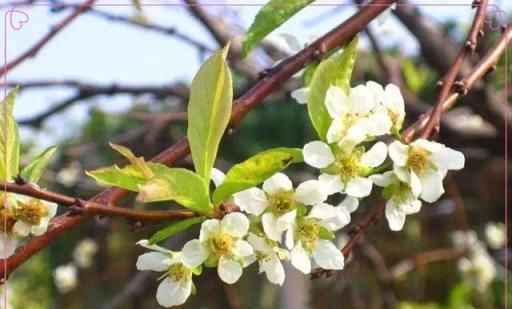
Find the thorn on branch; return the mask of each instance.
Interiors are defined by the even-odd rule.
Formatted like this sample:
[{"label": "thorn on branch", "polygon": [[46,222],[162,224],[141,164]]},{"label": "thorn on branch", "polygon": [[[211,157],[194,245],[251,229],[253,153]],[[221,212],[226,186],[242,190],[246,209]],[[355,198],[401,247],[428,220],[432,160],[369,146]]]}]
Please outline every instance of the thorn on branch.
[{"label": "thorn on branch", "polygon": [[481,0],[474,0],[472,3],[471,8],[473,9],[479,7],[481,4]]},{"label": "thorn on branch", "polygon": [[436,88],[439,89],[441,89],[443,87],[444,83],[442,80],[439,80],[436,84]]},{"label": "thorn on branch", "polygon": [[478,33],[478,36],[481,38],[483,38],[485,34],[484,30],[482,29],[480,29]]},{"label": "thorn on branch", "polygon": [[348,236],[351,237],[352,237],[359,233],[361,229],[361,227],[359,223],[357,223],[357,224],[351,227],[347,232]]},{"label": "thorn on branch", "polygon": [[72,217],[74,216],[83,215],[85,213],[85,209],[82,207],[76,205],[72,205],[68,207],[69,212],[68,216]]},{"label": "thorn on branch", "polygon": [[325,52],[324,52],[320,49],[316,49],[313,51],[312,58],[315,60],[320,61],[323,56]]},{"label": "thorn on branch", "polygon": [[454,81],[454,86],[455,90],[459,95],[464,96],[468,91],[467,85],[465,81],[456,81],[455,83]]},{"label": "thorn on branch", "polygon": [[27,182],[22,176],[18,174],[14,179],[14,182],[18,185],[26,185],[27,183]]},{"label": "thorn on branch", "polygon": [[473,53],[476,48],[476,41],[471,40],[467,40],[464,44],[464,46],[469,53]]},{"label": "thorn on branch", "polygon": [[260,79],[260,80],[265,78],[271,74],[274,70],[274,68],[268,68],[263,70],[259,72],[258,73],[258,79]]}]

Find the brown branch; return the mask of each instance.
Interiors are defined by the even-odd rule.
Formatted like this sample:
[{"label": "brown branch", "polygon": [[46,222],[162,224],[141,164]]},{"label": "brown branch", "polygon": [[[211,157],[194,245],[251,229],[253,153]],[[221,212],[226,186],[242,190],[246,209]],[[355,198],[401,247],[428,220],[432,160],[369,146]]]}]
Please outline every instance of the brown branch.
[{"label": "brown branch", "polygon": [[445,183],[446,187],[446,193],[449,198],[453,201],[454,205],[454,212],[456,224],[458,230],[467,231],[469,227],[468,219],[465,211],[463,202],[455,181],[453,178],[452,172],[448,172],[447,174]]},{"label": "brown branch", "polygon": [[194,212],[186,210],[167,210],[163,211],[149,210],[142,210],[122,208],[109,206],[93,201],[86,201],[40,188],[29,183],[12,183],[0,182],[0,186],[6,191],[20,194],[36,198],[66,206],[69,206],[72,214],[89,215],[116,216],[122,217],[133,220],[144,222],[158,222],[165,221],[188,218],[196,216]]},{"label": "brown branch", "polygon": [[96,0],[88,0],[77,7],[72,13],[57,24],[51,28],[51,30],[44,36],[34,45],[26,51],[0,69],[0,76],[5,75],[9,71],[24,61],[29,58],[35,57],[40,50],[54,37],[76,18],[83,13],[91,8],[95,1]]},{"label": "brown branch", "polygon": [[[297,72],[329,50],[343,46],[358,33],[364,29],[368,23],[390,6],[395,0],[374,0],[347,20],[293,56],[280,63],[275,69],[270,72],[243,95],[235,101],[230,124],[231,131],[253,107],[261,103],[264,98]],[[52,220],[53,224],[44,235],[32,238],[16,250],[15,254],[6,260],[8,275],[20,265],[40,250],[45,247],[69,229],[90,217],[86,215],[71,217],[62,215]],[[188,141],[184,138],[152,159],[151,161],[169,165],[185,157],[190,151]],[[119,188],[111,187],[95,196],[92,201],[114,206],[129,193]],[[4,276],[3,269],[0,275]]]},{"label": "brown branch", "polygon": [[453,86],[457,76],[466,57],[472,55],[477,45],[477,36],[483,35],[483,28],[488,2],[488,0],[474,0],[473,5],[478,7],[471,28],[463,45],[451,66],[441,81],[442,87],[437,101],[434,107],[432,114],[423,131],[422,138],[426,138],[432,135],[433,132],[439,132],[440,126],[440,121],[443,110],[443,103],[451,92],[454,91]]},{"label": "brown branch", "polygon": [[412,256],[411,257],[399,262],[393,266],[390,270],[390,274],[392,279],[396,279],[402,277],[407,273],[417,268],[421,268],[428,264],[432,263],[456,259],[464,256],[468,253],[464,250],[457,249],[451,248],[442,248],[440,249],[435,249],[419,253]]}]

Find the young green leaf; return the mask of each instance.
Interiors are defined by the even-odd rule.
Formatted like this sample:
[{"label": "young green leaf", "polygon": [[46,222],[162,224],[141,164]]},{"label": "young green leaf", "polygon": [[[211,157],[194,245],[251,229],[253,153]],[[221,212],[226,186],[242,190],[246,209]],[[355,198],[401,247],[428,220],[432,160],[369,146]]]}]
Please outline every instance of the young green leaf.
[{"label": "young green leaf", "polygon": [[224,180],[220,186],[215,189],[213,196],[213,203],[219,203],[234,193],[242,191],[258,185],[276,173],[282,170],[292,163],[302,162],[303,160],[301,149],[295,148],[287,148],[283,147],[268,150],[257,154],[243,162],[234,166],[228,171]]},{"label": "young green leaf", "polygon": [[146,178],[150,178],[154,176],[154,174],[151,170],[147,165],[145,161],[142,157],[137,158],[130,149],[127,148],[123,146],[112,143],[108,143],[113,149],[117,151],[127,159],[129,160],[129,161],[134,167],[137,170]]},{"label": "young green leaf", "polygon": [[213,208],[209,200],[209,195],[208,188],[203,179],[199,176],[191,171],[181,168],[167,168],[166,171],[158,175],[146,183],[140,186],[137,200],[144,203],[152,202],[173,200],[185,207],[202,214],[209,215],[213,213]]},{"label": "young green leaf", "polygon": [[188,129],[187,134],[190,145],[192,158],[197,174],[203,178],[206,188],[209,181],[210,175],[217,153],[219,144],[230,119],[232,104],[232,81],[230,72],[227,64],[225,60],[229,47],[229,42],[224,48],[213,55],[204,63],[194,78],[191,86],[190,99],[188,105]]},{"label": "young green leaf", "polygon": [[325,141],[327,132],[332,120],[327,111],[325,104],[325,98],[328,88],[333,85],[342,88],[347,94],[350,89],[350,80],[357,53],[357,46],[358,38],[356,37],[345,48],[341,55],[336,55],[320,63],[315,71],[309,87],[310,91],[308,96],[307,105],[310,118],[315,129],[320,139]]},{"label": "young green leaf", "polygon": [[18,93],[18,87],[9,93],[5,99],[1,101],[0,116],[0,180],[5,181],[10,181],[18,174],[19,166],[19,134],[17,124],[13,116],[14,103]]},{"label": "young green leaf", "polygon": [[35,183],[39,180],[47,166],[54,154],[58,147],[53,147],[49,147],[27,165],[23,169],[20,173],[23,178],[31,183]]},{"label": "young green leaf", "polygon": [[247,56],[254,47],[257,44],[262,40],[270,33],[277,28],[302,9],[314,0],[270,0],[258,13],[255,18],[249,29],[245,35],[242,42],[243,56]]},{"label": "young green leaf", "polygon": [[200,217],[195,217],[183,220],[177,221],[172,223],[168,226],[156,232],[149,240],[150,245],[157,243],[166,239],[177,233],[178,233],[196,224],[203,222],[207,217],[202,216]]},{"label": "young green leaf", "polygon": [[[141,173],[139,169],[133,165],[128,165],[120,169],[117,165],[112,166],[84,172],[89,176],[95,179],[99,183],[111,186],[115,186],[138,193],[140,186],[148,182],[153,177],[147,177]],[[156,163],[148,162],[145,164],[154,175],[159,175],[164,173],[168,168],[164,165]]]}]

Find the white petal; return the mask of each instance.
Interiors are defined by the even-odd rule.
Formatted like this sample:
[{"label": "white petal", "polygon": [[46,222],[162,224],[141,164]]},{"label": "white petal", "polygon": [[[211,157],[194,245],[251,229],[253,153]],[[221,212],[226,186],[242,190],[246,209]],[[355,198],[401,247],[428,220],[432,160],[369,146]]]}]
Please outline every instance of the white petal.
[{"label": "white petal", "polygon": [[276,219],[274,215],[270,213],[264,213],[262,216],[262,223],[264,231],[268,238],[272,239],[272,240],[280,242],[283,230],[277,228],[277,226]]},{"label": "white petal", "polygon": [[297,210],[293,210],[281,215],[278,219],[277,217],[276,224],[277,228],[283,231],[291,227],[295,220],[296,216]]},{"label": "white petal", "polygon": [[359,200],[356,198],[350,196],[346,196],[346,198],[337,206],[345,209],[350,213],[354,212],[358,207],[359,205]]},{"label": "white petal", "polygon": [[392,84],[388,84],[385,89],[384,95],[382,101],[383,105],[385,106],[392,111],[400,115],[402,115],[405,113],[404,100],[400,92],[400,90],[396,85]]},{"label": "white petal", "polygon": [[371,192],[372,186],[372,182],[370,179],[362,177],[355,177],[348,182],[345,189],[346,193],[351,196],[354,197],[360,198],[368,196]]},{"label": "white petal", "polygon": [[411,170],[409,174],[409,187],[410,185],[412,195],[416,198],[417,197],[421,194],[422,189],[422,185],[416,173],[412,170]]},{"label": "white petal", "polygon": [[12,231],[16,236],[20,237],[24,237],[28,236],[31,230],[31,225],[28,224],[23,221],[19,220],[14,225]]},{"label": "white petal", "polygon": [[464,155],[461,152],[445,147],[441,150],[433,153],[430,158],[438,169],[445,170],[459,170],[464,167],[465,161]]},{"label": "white petal", "polygon": [[334,118],[331,123],[326,134],[326,138],[328,143],[332,143],[340,141],[344,136],[345,128],[345,126],[341,118]]},{"label": "white petal", "polygon": [[164,307],[170,307],[180,305],[184,303],[187,300],[191,293],[192,287],[192,280],[190,279],[185,280],[175,281],[168,277],[167,277],[158,285],[156,296],[158,304]]},{"label": "white petal", "polygon": [[291,262],[294,267],[305,274],[309,274],[311,271],[311,262],[308,256],[301,243],[299,242],[291,251]]},{"label": "white petal", "polygon": [[235,204],[243,211],[258,216],[263,212],[268,205],[268,201],[264,192],[264,191],[258,188],[252,188],[239,192],[233,195]]},{"label": "white petal", "polygon": [[393,166],[393,171],[399,180],[401,181],[409,184],[411,182],[410,177],[411,179],[410,175],[413,171],[404,166],[399,166],[395,164]]},{"label": "white petal", "polygon": [[442,179],[439,173],[431,170],[432,171],[426,171],[425,173],[421,174],[419,178],[421,183],[422,191],[420,197],[425,201],[431,203],[435,202],[444,192],[443,184]]},{"label": "white petal", "polygon": [[386,134],[388,134],[392,125],[391,119],[389,117],[387,112],[378,112],[373,114],[366,118],[361,119],[358,123],[358,126],[361,126],[363,128],[367,135],[372,136],[380,136]]},{"label": "white petal", "polygon": [[264,191],[269,194],[274,194],[283,191],[289,191],[293,189],[293,186],[291,180],[285,174],[281,173],[276,173],[270,178],[265,181],[262,186]]},{"label": "white petal", "polygon": [[412,143],[410,144],[418,147],[428,151],[432,153],[434,153],[443,149],[445,146],[441,144],[424,139],[417,139]]},{"label": "white petal", "polygon": [[211,219],[204,221],[201,226],[199,240],[202,242],[207,240],[210,236],[211,235],[220,232],[221,228],[220,220],[214,219]]},{"label": "white petal", "polygon": [[212,168],[210,177],[216,187],[220,186],[220,184],[224,181],[225,175],[223,172],[218,169],[214,168]]},{"label": "white petal", "polygon": [[382,187],[386,187],[390,185],[393,181],[398,179],[397,178],[396,176],[392,171],[388,171],[382,174],[376,174],[369,176],[369,177],[375,185]]},{"label": "white petal", "polygon": [[271,283],[281,285],[284,283],[285,278],[285,274],[284,269],[281,262],[276,254],[271,254],[261,262],[261,267],[263,271],[265,271],[267,278]]},{"label": "white petal", "polygon": [[343,269],[344,265],[344,258],[341,252],[334,244],[327,240],[320,239],[316,241],[315,246],[313,250],[313,256],[317,264],[324,269]]},{"label": "white petal", "polygon": [[46,206],[47,212],[47,213],[46,217],[51,218],[53,218],[56,214],[58,206],[56,203],[46,202],[48,201],[42,201],[42,203]]},{"label": "white petal", "polygon": [[378,103],[382,101],[384,93],[384,88],[379,84],[373,81],[367,81],[366,84],[367,89],[371,91],[373,95],[373,99],[375,103]]},{"label": "white petal", "polygon": [[353,88],[352,87],[350,94],[349,99],[352,106],[352,110],[356,113],[363,114],[369,113],[375,105],[374,96],[372,90],[363,85],[359,85]]},{"label": "white petal", "polygon": [[44,217],[46,218],[42,218],[39,224],[39,225],[31,227],[31,233],[35,236],[40,236],[46,233],[50,219],[49,217]]},{"label": "white petal", "polygon": [[394,201],[395,200],[391,199],[386,204],[385,214],[389,224],[390,229],[394,231],[398,231],[402,230],[403,226],[404,226],[406,214],[404,210],[399,207]]},{"label": "white petal", "polygon": [[183,264],[191,268],[197,267],[203,263],[208,257],[208,252],[200,242],[198,239],[194,239],[187,242],[184,246],[182,250],[182,256],[181,256]]},{"label": "white petal", "polygon": [[342,207],[335,207],[331,205],[323,203],[323,204],[314,205],[307,217],[313,218],[317,218],[321,220],[321,224],[326,228],[332,231],[335,231],[347,225],[350,221],[350,214],[348,210]]},{"label": "white petal", "polygon": [[332,164],[335,160],[334,156],[330,147],[326,144],[320,141],[315,141],[308,143],[304,146],[303,150],[304,160],[307,164],[316,168],[324,168]]},{"label": "white petal", "polygon": [[244,236],[247,232],[249,228],[249,219],[243,214],[238,212],[228,213],[230,214],[225,215],[221,222],[221,226],[226,232],[232,236],[240,238]]},{"label": "white petal", "polygon": [[272,248],[268,245],[263,237],[260,237],[252,233],[249,233],[247,240],[254,249],[256,251],[266,253],[272,252]]},{"label": "white petal", "polygon": [[406,145],[398,141],[391,143],[388,148],[389,154],[389,155],[394,163],[395,164],[399,166],[405,166],[407,162],[408,158],[408,153],[409,147]]},{"label": "white petal", "polygon": [[354,147],[356,145],[362,142],[367,138],[367,134],[366,130],[363,125],[362,127],[360,121],[353,126],[349,128],[345,136],[340,140],[339,145],[342,150],[347,151],[351,151]]},{"label": "white petal", "polygon": [[325,203],[321,203],[316,205],[311,208],[310,212],[307,217],[309,218],[326,219],[336,216],[335,207],[333,206]]},{"label": "white petal", "polygon": [[169,266],[161,263],[165,260],[170,258],[169,257],[159,252],[150,252],[142,254],[138,258],[136,264],[137,269],[141,271],[150,270],[160,272],[167,270]]},{"label": "white petal", "polygon": [[219,276],[225,283],[232,284],[238,281],[242,274],[242,269],[241,265],[237,262],[232,260],[221,257],[219,262],[217,271]]},{"label": "white petal", "polygon": [[402,205],[400,206],[404,208],[407,215],[414,214],[419,212],[421,208],[421,201],[417,199],[411,199],[408,204],[404,205]]},{"label": "white petal", "polygon": [[306,104],[307,102],[308,97],[309,93],[309,88],[305,87],[304,88],[300,88],[295,90],[291,92],[291,97],[296,100],[299,104]]},{"label": "white petal", "polygon": [[332,194],[340,192],[343,186],[339,175],[338,175],[321,174],[319,177],[319,181],[328,195],[332,195]]},{"label": "white petal", "polygon": [[288,229],[285,236],[285,244],[288,249],[292,249],[294,246],[294,233],[293,229]]},{"label": "white petal", "polygon": [[330,86],[326,93],[325,101],[325,105],[329,114],[333,118],[338,118],[343,117],[348,110],[349,107],[348,102],[348,98],[344,92],[341,88],[334,86]]},{"label": "white petal", "polygon": [[385,143],[381,142],[377,142],[376,144],[371,147],[368,151],[363,154],[361,158],[361,162],[364,166],[371,167],[376,167],[382,164],[386,158],[387,154],[387,147]]},{"label": "white petal", "polygon": [[317,180],[309,180],[300,184],[296,189],[294,195],[294,199],[306,205],[312,205],[324,202],[328,197],[327,193],[323,188],[321,183]]},{"label": "white petal", "polygon": [[141,240],[136,243],[136,244],[148,249],[160,252],[166,254],[166,253],[170,253],[171,251],[165,248],[158,245],[152,244],[154,245],[150,245],[148,240],[144,239]]},{"label": "white petal", "polygon": [[246,257],[252,255],[254,252],[253,247],[246,241],[242,240],[238,240],[235,245],[234,251],[234,255],[238,257]]},{"label": "white petal", "polygon": [[8,235],[4,234],[0,236],[0,258],[4,258],[3,259],[7,258],[13,254],[16,249],[17,244],[18,240],[14,235]]}]

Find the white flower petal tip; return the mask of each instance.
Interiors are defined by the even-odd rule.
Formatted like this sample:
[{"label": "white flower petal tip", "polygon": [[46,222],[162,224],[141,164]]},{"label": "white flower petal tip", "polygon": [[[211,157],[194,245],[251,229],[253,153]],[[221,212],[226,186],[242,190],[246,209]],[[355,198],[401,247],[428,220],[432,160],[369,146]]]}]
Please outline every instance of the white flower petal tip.
[{"label": "white flower petal tip", "polygon": [[218,269],[217,267],[219,278],[220,276],[221,280],[228,284],[232,284],[236,283],[241,276],[242,274],[242,269],[241,265],[237,262],[232,260],[222,258],[219,262]]},{"label": "white flower petal tip", "polygon": [[339,270],[344,268],[344,257],[341,252],[334,244],[327,240],[317,240],[315,247],[313,251],[313,256],[315,260],[319,266],[325,269],[335,270]]},{"label": "white flower petal tip", "polygon": [[247,232],[249,228],[249,219],[245,215],[241,213],[236,212],[234,213],[230,213],[225,216],[224,217],[221,222],[221,226],[232,236],[240,238],[244,236]]},{"label": "white flower petal tip", "polygon": [[328,145],[320,141],[315,141],[308,143],[304,146],[303,150],[304,160],[307,164],[316,168],[324,168],[328,166],[333,163],[335,159],[331,149]]},{"label": "white flower petal tip", "polygon": [[309,180],[300,184],[296,189],[294,195],[294,199],[306,205],[312,205],[324,202],[328,196],[327,192],[323,188],[321,182],[317,180]]},{"label": "white flower petal tip", "polygon": [[290,95],[295,100],[300,104],[306,104],[309,93],[309,88],[299,88],[299,89],[292,91]]},{"label": "white flower petal tip", "polygon": [[281,173],[276,173],[270,178],[265,181],[262,186],[264,191],[269,194],[273,194],[284,191],[289,191],[293,189],[293,186],[291,180],[285,174]]}]

